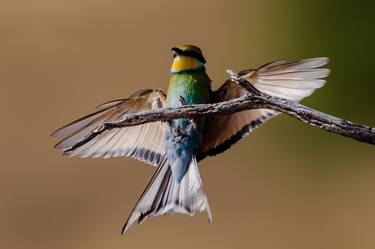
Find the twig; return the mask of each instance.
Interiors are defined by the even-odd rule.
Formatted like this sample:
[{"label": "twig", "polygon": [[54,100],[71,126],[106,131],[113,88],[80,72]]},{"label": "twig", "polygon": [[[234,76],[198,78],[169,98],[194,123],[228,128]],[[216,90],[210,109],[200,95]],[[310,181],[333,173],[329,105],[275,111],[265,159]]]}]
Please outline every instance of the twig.
[{"label": "twig", "polygon": [[177,108],[164,108],[133,113],[125,115],[122,121],[114,123],[105,123],[97,129],[81,142],[84,143],[108,129],[138,125],[150,122],[163,121],[167,121],[172,119],[185,118],[190,118],[198,116],[217,115],[225,115],[245,110],[262,108],[269,109],[287,114],[306,123],[320,128],[327,131],[351,138],[363,142],[371,144],[375,144],[375,128],[359,124],[356,124],[346,120],[326,114],[287,99],[271,96],[260,92],[249,82],[245,79],[240,77],[233,71],[227,70],[231,77],[231,80],[245,88],[249,93],[239,98],[223,102],[211,104],[187,105]]}]

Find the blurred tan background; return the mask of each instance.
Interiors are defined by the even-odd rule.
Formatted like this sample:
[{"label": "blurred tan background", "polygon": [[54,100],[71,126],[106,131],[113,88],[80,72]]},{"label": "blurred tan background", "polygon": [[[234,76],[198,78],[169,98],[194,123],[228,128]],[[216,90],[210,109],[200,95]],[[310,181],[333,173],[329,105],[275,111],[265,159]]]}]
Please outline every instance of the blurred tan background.
[{"label": "blurred tan background", "polygon": [[0,248],[12,249],[139,248],[229,248],[285,249],[346,248],[375,249],[375,147],[357,142],[313,128],[284,115],[275,118],[227,152],[201,162],[201,172],[214,216],[213,225],[207,224],[206,213],[191,218],[179,215],[159,217],[133,227],[125,237],[120,235],[121,227],[155,169],[132,159],[67,159],[51,147],[58,141],[48,136],[52,131],[70,121],[92,111],[97,104],[108,100],[125,97],[141,88],[166,88],[171,60],[170,47],[180,43],[194,43],[202,48],[208,61],[207,67],[216,88],[224,81],[226,68],[238,70],[258,66],[277,58],[294,59],[319,56],[330,56],[332,73],[327,85],[302,103],[326,112],[375,127],[375,85],[373,73],[375,66],[375,21],[373,1],[311,1],[307,4],[300,1],[134,1],[120,0],[94,1],[72,0],[0,0],[0,228]]}]

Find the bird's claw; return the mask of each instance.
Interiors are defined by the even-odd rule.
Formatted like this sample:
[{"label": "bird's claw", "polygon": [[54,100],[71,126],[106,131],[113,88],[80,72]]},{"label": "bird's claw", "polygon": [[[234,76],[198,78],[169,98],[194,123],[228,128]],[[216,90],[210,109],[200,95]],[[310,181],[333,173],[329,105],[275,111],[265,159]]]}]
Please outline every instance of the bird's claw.
[{"label": "bird's claw", "polygon": [[180,97],[180,101],[182,105],[187,105],[187,102],[185,98],[181,96]]}]

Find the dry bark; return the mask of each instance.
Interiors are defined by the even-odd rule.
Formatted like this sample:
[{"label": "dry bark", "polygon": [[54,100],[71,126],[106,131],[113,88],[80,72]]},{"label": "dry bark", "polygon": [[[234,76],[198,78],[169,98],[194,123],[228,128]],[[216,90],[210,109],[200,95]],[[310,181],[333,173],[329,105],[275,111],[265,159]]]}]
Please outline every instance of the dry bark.
[{"label": "dry bark", "polygon": [[124,116],[122,122],[112,123],[106,123],[95,130],[85,139],[78,144],[82,144],[92,139],[104,131],[108,129],[138,125],[150,122],[163,121],[167,121],[172,119],[185,118],[192,118],[197,116],[214,115],[224,115],[250,109],[264,108],[269,109],[287,114],[310,125],[317,127],[324,130],[370,144],[375,144],[375,128],[359,124],[326,114],[295,102],[291,100],[272,96],[259,92],[252,84],[245,79],[240,77],[232,71],[228,70],[232,80],[246,89],[248,94],[238,98],[223,102],[210,104],[188,105],[177,108],[163,108],[128,114]]}]

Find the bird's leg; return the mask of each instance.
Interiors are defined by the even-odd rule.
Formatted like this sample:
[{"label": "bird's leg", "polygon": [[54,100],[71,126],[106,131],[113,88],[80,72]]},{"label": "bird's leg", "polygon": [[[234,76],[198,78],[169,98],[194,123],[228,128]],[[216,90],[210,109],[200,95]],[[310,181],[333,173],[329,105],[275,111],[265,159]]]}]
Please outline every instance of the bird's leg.
[{"label": "bird's leg", "polygon": [[[189,124],[186,128],[187,130],[191,129],[195,129],[196,127],[195,118],[187,118],[188,122],[189,120]],[[183,96],[180,96],[180,101],[183,106],[185,105],[189,105],[188,104],[186,100]]]},{"label": "bird's leg", "polygon": [[[188,105],[187,101],[186,100],[183,96],[180,96],[180,99],[179,99],[182,106]],[[188,120],[191,121],[190,117]]]}]

